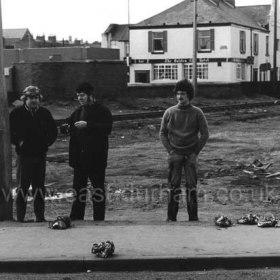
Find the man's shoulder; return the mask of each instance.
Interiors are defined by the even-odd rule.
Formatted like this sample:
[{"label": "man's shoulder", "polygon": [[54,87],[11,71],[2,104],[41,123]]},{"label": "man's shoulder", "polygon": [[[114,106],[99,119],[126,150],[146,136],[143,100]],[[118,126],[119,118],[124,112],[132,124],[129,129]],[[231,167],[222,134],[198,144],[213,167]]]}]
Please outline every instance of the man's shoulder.
[{"label": "man's shoulder", "polygon": [[14,107],[11,111],[11,114],[19,114],[25,110],[26,110],[24,106],[22,105]]},{"label": "man's shoulder", "polygon": [[175,111],[179,108],[178,107],[177,105],[174,105],[170,107],[165,110],[165,113],[170,113]]},{"label": "man's shoulder", "polygon": [[100,113],[110,113],[111,115],[111,112],[109,108],[102,103],[97,102],[92,105],[94,109],[95,110]]},{"label": "man's shoulder", "polygon": [[192,104],[191,105],[192,110],[200,114],[204,114],[201,108],[196,106]]},{"label": "man's shoulder", "polygon": [[44,114],[49,114],[47,115],[51,114],[50,110],[45,107],[41,106],[40,106],[38,110],[40,112]]}]

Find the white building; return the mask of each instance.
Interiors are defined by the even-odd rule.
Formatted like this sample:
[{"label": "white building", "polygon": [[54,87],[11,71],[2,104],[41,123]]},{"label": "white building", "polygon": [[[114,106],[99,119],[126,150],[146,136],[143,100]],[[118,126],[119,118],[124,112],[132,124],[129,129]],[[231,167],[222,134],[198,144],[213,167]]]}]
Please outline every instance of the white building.
[{"label": "white building", "polygon": [[[273,5],[250,6],[244,7],[235,7],[235,0],[198,0],[197,21],[198,36],[197,73],[198,82],[219,82],[264,81],[270,80],[270,75],[273,59]],[[149,83],[153,84],[175,82],[185,77],[192,80],[193,34],[193,1],[186,0],[156,15],[130,27],[129,33],[130,51],[130,83]],[[277,65],[280,65],[279,47],[277,53]]]},{"label": "white building", "polygon": [[103,48],[110,48],[119,49],[120,51],[120,60],[123,60],[128,56],[129,52],[129,29],[127,24],[121,24],[123,25],[115,24],[110,24],[109,26],[102,35],[102,39],[101,46]]}]

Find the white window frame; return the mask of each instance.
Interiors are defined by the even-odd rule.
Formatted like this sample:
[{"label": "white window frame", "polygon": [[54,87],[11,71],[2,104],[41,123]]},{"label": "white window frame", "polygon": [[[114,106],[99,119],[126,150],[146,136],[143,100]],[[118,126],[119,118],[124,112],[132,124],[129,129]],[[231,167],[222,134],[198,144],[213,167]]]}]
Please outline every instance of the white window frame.
[{"label": "white window frame", "polygon": [[246,71],[245,64],[243,63],[237,63],[236,66],[236,79],[238,80],[242,80],[242,81],[246,80]]},{"label": "white window frame", "polygon": [[[211,51],[211,38],[210,29],[208,30],[199,30],[198,37],[198,50],[201,52],[205,51],[207,52]],[[203,47],[204,46],[206,47]]]},{"label": "white window frame", "polygon": [[[163,32],[153,32],[152,45],[152,49],[154,53],[163,53],[164,51],[164,37]],[[155,48],[158,46],[156,45],[161,46],[160,48]],[[156,43],[156,42],[160,42],[157,44]]]},{"label": "white window frame", "polygon": [[255,33],[253,35],[253,51],[254,55],[258,55],[259,51],[259,34]]},{"label": "white window frame", "polygon": [[176,64],[154,64],[153,67],[153,79],[156,80],[178,80],[178,65]]},{"label": "white window frame", "polygon": [[[209,78],[209,67],[208,63],[197,63],[197,78],[200,80],[208,80]],[[188,80],[192,80],[193,70],[192,64],[184,64],[184,77],[188,79]]]},{"label": "white window frame", "polygon": [[240,45],[240,52],[241,54],[245,54],[246,52],[246,32],[243,30],[241,30],[240,33],[240,43],[239,41]]}]

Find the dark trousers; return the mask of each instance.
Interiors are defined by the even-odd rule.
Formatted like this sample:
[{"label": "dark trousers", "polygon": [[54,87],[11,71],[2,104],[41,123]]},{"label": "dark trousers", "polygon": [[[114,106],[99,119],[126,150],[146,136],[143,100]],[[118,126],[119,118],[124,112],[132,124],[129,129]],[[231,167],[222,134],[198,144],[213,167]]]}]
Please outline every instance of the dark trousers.
[{"label": "dark trousers", "polygon": [[17,221],[23,221],[26,213],[26,207],[29,187],[32,186],[32,191],[34,210],[35,215],[37,220],[44,220],[45,204],[45,186],[46,158],[45,154],[42,156],[31,156],[33,157],[18,156],[17,161],[17,178],[18,184],[16,200],[16,205]]},{"label": "dark trousers", "polygon": [[182,170],[184,170],[186,183],[186,191],[187,209],[189,217],[189,220],[198,220],[197,188],[197,161],[195,153],[189,156],[173,153],[168,156],[168,163],[169,171],[168,178],[170,189],[169,194],[168,211],[167,215],[168,220],[175,221],[177,220],[177,215],[179,207],[179,203],[181,191],[181,184]]},{"label": "dark trousers", "polygon": [[73,202],[70,216],[71,220],[84,220],[85,211],[87,196],[87,183],[89,178],[91,182],[93,187],[92,201],[93,203],[93,219],[97,221],[103,221],[105,218],[105,207],[106,197],[104,185],[105,177],[105,167],[94,168],[93,170],[86,170],[78,167],[74,169],[74,175],[73,186],[75,197]]}]

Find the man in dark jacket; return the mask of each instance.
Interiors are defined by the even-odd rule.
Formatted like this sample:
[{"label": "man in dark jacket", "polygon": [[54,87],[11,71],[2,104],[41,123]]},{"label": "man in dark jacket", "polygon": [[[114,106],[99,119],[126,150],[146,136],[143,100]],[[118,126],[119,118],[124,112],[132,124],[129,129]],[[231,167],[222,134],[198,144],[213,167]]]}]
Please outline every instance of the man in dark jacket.
[{"label": "man in dark jacket", "polygon": [[44,200],[45,196],[45,188],[46,154],[49,146],[53,144],[57,136],[57,129],[56,124],[50,112],[45,108],[40,106],[40,101],[42,97],[39,87],[33,86],[29,86],[24,89],[21,99],[23,100],[23,105],[15,108],[10,115],[10,120],[11,142],[16,148],[16,152],[18,156],[17,161],[17,177],[19,185],[17,191],[16,204],[17,220],[20,222],[24,222],[28,191],[31,184],[32,186],[32,193],[34,200],[34,204],[35,222],[41,222],[45,221],[45,204]]},{"label": "man in dark jacket", "polygon": [[73,188],[75,192],[75,199],[73,203],[70,216],[71,220],[83,220],[84,218],[87,195],[87,183],[89,178],[94,190],[92,195],[93,207],[93,218],[97,221],[101,221],[105,219],[105,207],[106,197],[104,185],[105,177],[105,170],[107,165],[108,149],[108,136],[111,132],[112,128],[112,115],[108,108],[95,101],[94,94],[94,89],[92,85],[88,83],[81,83],[76,90],[78,100],[81,106],[73,112],[68,121],[70,132],[69,157],[69,164],[74,170]]}]

